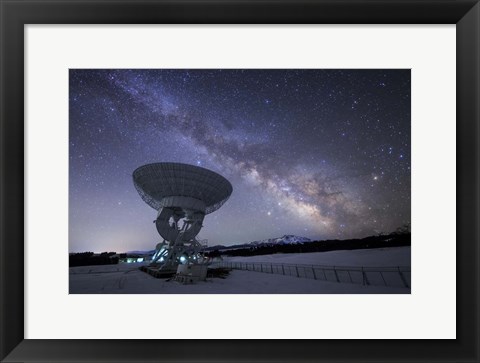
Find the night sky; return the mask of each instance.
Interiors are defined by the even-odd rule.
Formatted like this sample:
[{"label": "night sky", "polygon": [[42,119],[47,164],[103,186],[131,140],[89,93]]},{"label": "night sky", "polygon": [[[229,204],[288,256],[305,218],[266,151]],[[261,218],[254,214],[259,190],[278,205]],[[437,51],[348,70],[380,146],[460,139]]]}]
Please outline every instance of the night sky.
[{"label": "night sky", "polygon": [[410,221],[411,100],[410,70],[124,70],[70,70],[69,99],[69,252],[150,250],[161,240],[153,223],[157,212],[143,202],[134,187],[131,174],[138,166],[155,162],[180,162],[202,166],[224,175],[233,185],[233,194],[220,210],[206,216],[199,238],[208,240],[209,245],[228,245],[293,234],[314,239],[346,239],[390,232]]}]

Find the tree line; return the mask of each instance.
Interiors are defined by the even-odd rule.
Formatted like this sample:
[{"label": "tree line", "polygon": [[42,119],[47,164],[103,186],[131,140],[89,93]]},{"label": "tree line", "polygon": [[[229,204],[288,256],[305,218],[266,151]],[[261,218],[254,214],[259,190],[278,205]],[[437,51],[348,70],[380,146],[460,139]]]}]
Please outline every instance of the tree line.
[{"label": "tree line", "polygon": [[80,253],[74,253],[69,255],[69,267],[81,266],[96,265],[101,265],[118,264],[119,260],[119,256],[115,256],[117,252],[103,252],[100,254],[96,255],[92,252],[84,252]]},{"label": "tree line", "polygon": [[394,247],[411,246],[411,233],[407,231],[397,232],[386,235],[370,236],[362,239],[332,240],[315,241],[293,244],[265,244],[229,250],[228,249],[222,250],[218,249],[205,253],[210,257],[218,257],[223,255],[228,256],[250,256],[271,254],[278,253],[297,253],[324,252],[338,250],[350,250]]}]

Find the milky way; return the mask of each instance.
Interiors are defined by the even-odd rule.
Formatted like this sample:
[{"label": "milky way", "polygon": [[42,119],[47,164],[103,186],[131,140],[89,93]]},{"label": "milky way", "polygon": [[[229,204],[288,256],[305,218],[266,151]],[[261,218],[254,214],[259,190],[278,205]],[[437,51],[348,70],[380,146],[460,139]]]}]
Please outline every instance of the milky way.
[{"label": "milky way", "polygon": [[69,119],[69,172],[69,251],[122,251],[153,248],[160,238],[153,223],[157,213],[143,202],[133,186],[132,172],[141,165],[154,162],[182,162],[201,166],[223,174],[233,184],[233,194],[223,207],[206,217],[199,238],[208,240],[209,245],[222,244],[226,245],[293,234],[315,239],[354,238],[392,231],[410,221],[410,70],[70,70]]}]

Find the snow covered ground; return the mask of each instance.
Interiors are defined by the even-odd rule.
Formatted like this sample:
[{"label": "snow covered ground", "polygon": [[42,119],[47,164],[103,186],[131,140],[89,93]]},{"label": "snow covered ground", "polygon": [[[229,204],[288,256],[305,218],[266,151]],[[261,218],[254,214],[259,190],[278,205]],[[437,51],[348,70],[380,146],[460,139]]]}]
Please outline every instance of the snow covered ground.
[{"label": "snow covered ground", "polygon": [[[210,278],[206,281],[190,285],[183,285],[176,282],[163,279],[157,279],[137,269],[144,263],[127,264],[74,267],[70,268],[70,284],[69,289],[71,294],[207,294],[283,294],[287,293],[310,294],[386,294],[410,293],[410,289],[402,288],[378,286],[364,286],[356,284],[329,282],[258,272],[233,270],[225,279],[217,278]],[[334,265],[341,266],[410,266],[410,247],[405,247],[394,248],[346,251],[336,251],[320,253],[288,254],[280,254],[259,256],[230,258],[228,261],[290,263]]]}]

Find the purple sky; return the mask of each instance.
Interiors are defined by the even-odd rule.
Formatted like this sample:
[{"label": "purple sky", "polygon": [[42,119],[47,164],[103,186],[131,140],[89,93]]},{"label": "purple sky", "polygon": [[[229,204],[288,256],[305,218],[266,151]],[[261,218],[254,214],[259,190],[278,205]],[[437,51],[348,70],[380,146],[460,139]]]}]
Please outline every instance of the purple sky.
[{"label": "purple sky", "polygon": [[153,223],[157,212],[143,202],[133,186],[132,172],[141,165],[154,162],[180,162],[202,166],[224,175],[233,184],[233,194],[223,207],[206,217],[199,238],[208,239],[209,245],[222,244],[227,245],[292,234],[316,239],[353,238],[391,231],[410,221],[410,70],[126,70],[70,70],[70,137],[69,248],[70,252],[148,250],[161,240]]}]

